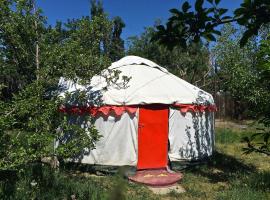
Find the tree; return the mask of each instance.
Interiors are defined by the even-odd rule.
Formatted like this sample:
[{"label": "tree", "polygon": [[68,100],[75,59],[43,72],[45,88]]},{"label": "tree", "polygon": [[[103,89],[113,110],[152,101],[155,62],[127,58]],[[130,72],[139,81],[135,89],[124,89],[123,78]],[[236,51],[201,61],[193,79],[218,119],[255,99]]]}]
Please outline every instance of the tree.
[{"label": "tree", "polygon": [[232,25],[229,24],[224,26],[221,30],[223,34],[219,37],[216,44],[212,50],[212,55],[214,58],[215,65],[218,70],[216,74],[219,84],[219,89],[230,93],[234,101],[235,109],[235,119],[242,119],[243,112],[247,111],[246,106],[251,107],[250,102],[247,98],[251,96],[255,89],[255,86],[258,79],[258,75],[256,71],[255,67],[257,63],[257,57],[256,53],[257,49],[257,42],[255,39],[251,40],[247,43],[245,47],[240,48],[239,43],[243,31],[235,29]]},{"label": "tree", "polygon": [[264,125],[263,127],[263,131],[258,132],[249,138],[248,137],[242,138],[249,145],[243,150],[247,153],[255,151],[269,155],[269,123],[265,123],[269,120],[269,107],[267,102],[269,101],[269,74],[267,74],[267,67],[262,67],[267,65],[267,51],[268,47],[264,45],[266,41],[262,41],[261,46],[255,38],[251,38],[244,47],[240,48],[239,43],[243,30],[238,30],[231,25],[226,25],[221,30],[223,34],[218,38],[217,43],[212,50],[212,54],[214,57],[215,64],[218,70],[216,74],[219,80],[219,89],[230,93],[235,102],[238,118],[244,111],[248,111],[250,117],[259,119],[259,123]]},{"label": "tree", "polygon": [[101,0],[91,0],[90,5],[91,6],[90,9],[90,15],[92,19],[96,16],[99,16],[104,14],[104,12],[103,5]]},{"label": "tree", "polygon": [[[262,61],[258,62],[255,51],[257,51],[256,47],[257,43],[253,43],[255,47],[250,41],[269,25],[270,19],[270,1],[266,0],[244,0],[240,7],[233,11],[233,16],[225,15],[229,9],[219,8],[218,6],[221,0],[207,0],[209,7],[205,7],[204,0],[196,0],[194,8],[185,0],[180,9],[170,9],[172,15],[167,21],[166,25],[160,25],[156,26],[156,32],[152,37],[152,41],[156,41],[171,50],[179,46],[185,49],[192,43],[198,43],[202,41],[216,41],[217,37],[222,34],[217,28],[221,25],[228,24],[233,22],[245,29],[241,32],[241,37],[236,40],[242,48],[246,46],[242,53],[239,49],[236,43],[230,43],[230,40],[236,38],[230,38],[224,44],[227,49],[220,45],[221,49],[226,56],[219,52],[218,46],[215,51],[220,55],[217,62],[224,63],[220,66],[225,69],[219,72],[220,77],[224,79],[226,83],[221,86],[233,94],[234,98],[246,102],[251,105],[255,105],[256,109],[251,109],[254,115],[263,119],[261,121],[268,130],[269,124],[264,122],[269,122],[269,109],[265,104],[265,99],[269,102],[269,87],[265,86],[269,81],[265,75],[265,71],[261,70]],[[243,139],[248,143],[248,148],[244,151],[249,152],[254,151],[264,153],[268,155],[269,151],[269,130],[261,134],[254,134],[253,137]],[[264,63],[267,56],[264,46],[266,42],[262,42],[260,53],[264,55],[261,59]],[[260,145],[252,143],[253,138],[263,135],[263,141]],[[217,66],[215,71],[219,70]]]},{"label": "tree", "polygon": [[[110,64],[110,59],[101,44],[110,39],[112,27],[112,23],[105,14],[99,15],[92,18],[88,17],[84,17],[76,20],[70,20],[63,26],[61,22],[58,22],[55,27],[45,27],[46,22],[39,9],[34,10],[34,2],[31,0],[5,0],[0,2],[0,58],[1,68],[0,135],[0,170],[7,169],[16,169],[25,164],[31,162],[39,162],[42,157],[51,156],[55,155],[60,158],[70,158],[82,153],[86,150],[92,149],[99,136],[95,128],[91,126],[86,130],[77,125],[69,124],[66,116],[58,112],[59,105],[69,103],[58,98],[56,89],[60,75],[75,80],[79,80],[85,83],[90,81],[91,77],[103,69]],[[60,144],[58,148],[54,150],[54,143],[55,139],[67,138],[67,132],[69,137],[65,142]],[[82,91],[78,97],[81,105],[85,104],[85,95]],[[37,52],[37,41],[38,43],[38,55]]]},{"label": "tree", "polygon": [[208,8],[204,6],[204,0],[196,0],[194,7],[194,11],[190,9],[193,7],[186,0],[180,9],[175,8],[170,10],[172,16],[168,20],[166,26],[162,25],[157,26],[157,31],[153,39],[160,42],[170,48],[177,46],[187,47],[189,43],[195,42],[199,42],[202,38],[208,41],[216,41],[216,36],[221,34],[217,27],[223,24],[234,22],[246,28],[245,29],[240,40],[240,45],[243,46],[247,43],[248,39],[257,34],[261,27],[269,23],[270,21],[270,1],[266,0],[244,0],[240,7],[235,10],[233,16],[224,15],[227,13],[228,9],[220,8],[218,6],[221,0],[206,0],[210,6]]},{"label": "tree", "polygon": [[[1,47],[0,51],[1,59],[1,83],[4,87],[2,89],[2,99],[9,99],[12,97],[12,93],[17,92],[21,89],[27,84],[34,80],[36,77],[35,69],[36,69],[35,55],[36,47],[36,31],[40,33],[44,32],[44,27],[42,26],[44,22],[44,18],[40,15],[38,10],[34,15],[33,10],[33,1],[19,1],[16,5],[17,10],[13,11],[10,8],[12,1],[5,0],[0,2],[1,9],[0,20],[0,45]],[[38,20],[37,24],[34,23]]]},{"label": "tree", "polygon": [[[117,16],[112,19],[111,23],[111,30],[107,30],[107,35],[101,43],[101,45],[103,48],[106,55],[110,58],[112,62],[116,61],[123,57],[125,55],[124,46],[124,41],[121,37],[122,31],[125,26],[125,24],[121,18],[122,17]],[[91,0],[91,19],[93,19],[98,16],[106,16],[105,12],[104,11],[102,1],[98,0]],[[102,29],[102,23],[100,28]]]},{"label": "tree", "polygon": [[122,38],[121,39],[122,30],[125,26],[125,24],[122,19],[118,16],[113,19],[113,29],[111,37],[111,43],[109,47],[108,46],[109,52],[109,57],[110,57],[112,61],[116,61],[123,57],[125,55],[124,42]]},{"label": "tree", "polygon": [[259,75],[258,80],[256,87],[252,96],[250,96],[250,100],[254,105],[253,110],[256,116],[259,117],[259,123],[263,123],[264,127],[260,128],[259,132],[258,132],[250,137],[245,137],[243,140],[247,143],[247,147],[244,149],[246,153],[254,152],[258,152],[270,156],[270,104],[269,106],[270,98],[270,81],[269,83],[270,77],[270,44],[269,39],[270,35],[268,32],[268,37],[265,38],[265,40],[261,41],[257,55],[258,57],[258,62],[256,66],[256,69]]}]

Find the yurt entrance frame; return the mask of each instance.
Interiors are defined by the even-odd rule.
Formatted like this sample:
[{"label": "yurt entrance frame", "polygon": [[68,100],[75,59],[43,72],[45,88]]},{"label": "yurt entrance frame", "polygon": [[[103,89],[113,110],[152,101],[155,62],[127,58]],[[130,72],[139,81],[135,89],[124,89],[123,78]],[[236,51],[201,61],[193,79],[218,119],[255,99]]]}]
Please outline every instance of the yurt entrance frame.
[{"label": "yurt entrance frame", "polygon": [[138,158],[137,169],[147,169],[164,168],[167,166],[168,158],[168,138],[169,110],[168,105],[158,104],[151,104],[149,105],[141,106],[139,109],[139,113],[138,136]]}]

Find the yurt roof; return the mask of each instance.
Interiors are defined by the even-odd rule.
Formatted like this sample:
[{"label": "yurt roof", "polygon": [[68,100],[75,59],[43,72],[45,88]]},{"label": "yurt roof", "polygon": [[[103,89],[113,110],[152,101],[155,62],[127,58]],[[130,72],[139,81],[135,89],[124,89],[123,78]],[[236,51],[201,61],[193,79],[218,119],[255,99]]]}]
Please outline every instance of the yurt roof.
[{"label": "yurt roof", "polygon": [[[92,78],[90,85],[84,86],[61,77],[59,84],[64,89],[59,96],[65,96],[65,92],[74,92],[77,90],[86,90],[90,98],[94,99],[98,95],[103,104],[108,105],[139,105],[159,103],[160,104],[214,104],[212,96],[208,93],[189,83],[170,73],[164,68],[149,60],[136,56],[127,56],[113,63],[110,67],[102,72],[101,75],[97,75]],[[108,76],[112,75],[112,70],[116,70],[120,72],[119,77],[115,83],[108,83]],[[130,80],[124,84],[125,77],[129,77]]]}]

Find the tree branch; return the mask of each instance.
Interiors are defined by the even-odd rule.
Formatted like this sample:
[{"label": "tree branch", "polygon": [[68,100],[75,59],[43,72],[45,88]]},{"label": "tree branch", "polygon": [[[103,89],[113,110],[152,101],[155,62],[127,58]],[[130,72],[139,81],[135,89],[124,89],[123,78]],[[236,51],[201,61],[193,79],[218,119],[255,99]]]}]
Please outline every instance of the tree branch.
[{"label": "tree branch", "polygon": [[250,146],[247,148],[256,152],[266,154],[264,155],[270,156],[270,152],[268,151],[262,150],[253,146]]},{"label": "tree branch", "polygon": [[221,21],[220,19],[220,22],[217,23],[217,25],[225,24],[228,23],[235,22],[241,18],[239,16],[238,18],[234,18],[226,20]]}]

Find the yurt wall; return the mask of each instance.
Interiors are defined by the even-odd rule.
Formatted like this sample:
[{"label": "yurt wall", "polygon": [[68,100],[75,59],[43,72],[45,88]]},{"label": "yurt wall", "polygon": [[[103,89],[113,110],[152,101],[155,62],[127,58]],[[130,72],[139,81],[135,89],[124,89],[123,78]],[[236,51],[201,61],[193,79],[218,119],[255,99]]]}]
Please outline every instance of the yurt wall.
[{"label": "yurt wall", "polygon": [[169,130],[170,150],[169,155],[171,160],[175,161],[182,160],[194,160],[203,158],[212,155],[214,144],[214,122],[213,118],[214,116],[213,112],[203,111],[205,112],[189,112],[183,113],[178,110],[172,108],[170,109]]},{"label": "yurt wall", "polygon": [[[136,166],[138,158],[138,128],[139,108],[135,113],[123,112],[122,115],[118,116],[111,112],[107,115],[101,113],[95,116],[94,125],[102,136],[96,144],[95,148],[76,160],[78,162],[91,164],[108,165],[119,165],[117,166],[125,165]],[[212,155],[214,144],[214,135],[213,112],[203,111],[205,112],[189,112],[183,113],[178,109],[170,108],[169,121],[169,140],[170,144],[169,153],[169,157],[171,161],[191,160],[197,160]],[[71,123],[81,123],[82,127],[87,128],[89,122],[85,122],[84,120],[78,120],[78,118],[82,118],[82,116],[73,116],[69,118]]]}]

